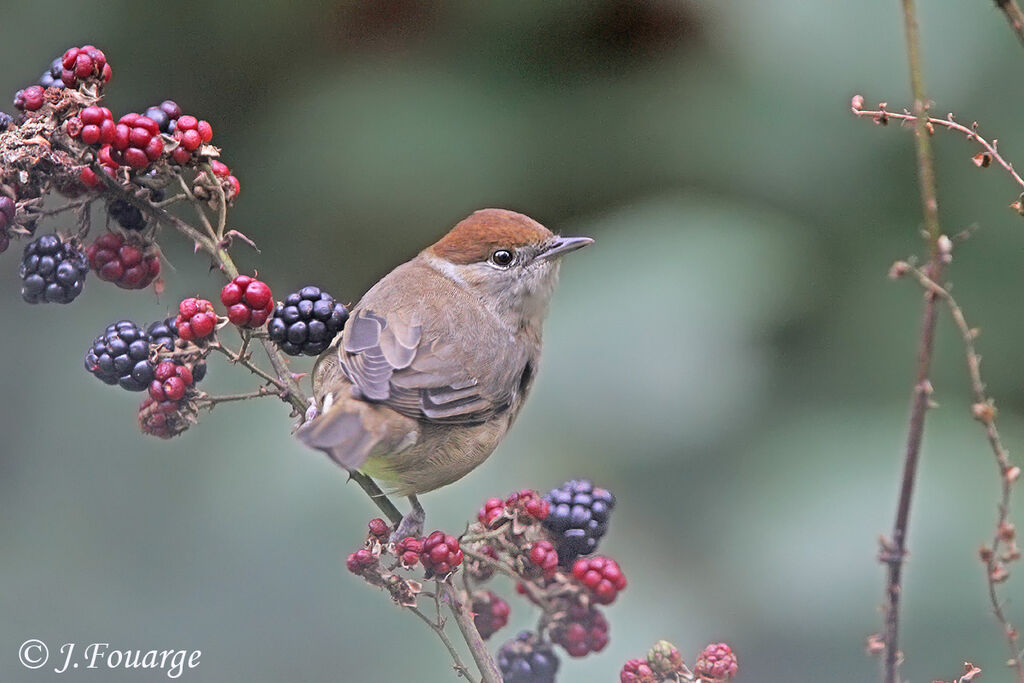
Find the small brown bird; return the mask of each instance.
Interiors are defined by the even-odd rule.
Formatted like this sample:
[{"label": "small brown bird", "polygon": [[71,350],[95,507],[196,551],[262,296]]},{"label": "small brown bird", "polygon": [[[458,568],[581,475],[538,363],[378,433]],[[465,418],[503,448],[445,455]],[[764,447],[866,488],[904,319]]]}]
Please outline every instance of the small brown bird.
[{"label": "small brown bird", "polygon": [[536,376],[541,350],[542,323],[558,276],[560,256],[592,243],[588,237],[560,237],[525,215],[501,209],[483,209],[460,222],[440,240],[380,280],[355,307],[339,339],[319,357],[312,376],[318,414],[299,428],[296,436],[310,447],[321,450],[346,470],[358,470],[391,484],[391,492],[411,497],[414,513],[407,517],[410,528],[422,522],[422,509],[414,496],[459,480],[493,453],[518,414]]}]

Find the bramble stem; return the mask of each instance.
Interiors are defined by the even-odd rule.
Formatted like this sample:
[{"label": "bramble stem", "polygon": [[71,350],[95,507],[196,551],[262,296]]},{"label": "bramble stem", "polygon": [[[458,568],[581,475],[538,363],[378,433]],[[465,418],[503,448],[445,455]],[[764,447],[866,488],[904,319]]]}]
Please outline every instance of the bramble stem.
[{"label": "bramble stem", "polygon": [[439,581],[438,586],[455,618],[457,624],[469,648],[474,660],[482,675],[482,683],[502,683],[502,676],[497,667],[476,627],[472,616],[466,603],[460,599],[457,590],[449,580],[443,582]]},{"label": "bramble stem", "polygon": [[907,265],[908,271],[912,273],[925,290],[933,293],[947,304],[955,324],[962,337],[971,389],[975,403],[972,409],[973,417],[984,426],[987,439],[1000,473],[1001,495],[997,508],[997,517],[993,541],[984,560],[990,602],[1008,645],[1011,655],[1008,663],[1014,668],[1019,683],[1024,683],[1024,664],[1021,657],[1018,632],[1007,617],[997,593],[997,586],[1006,576],[999,571],[1002,567],[1001,550],[1004,543],[1004,529],[1009,528],[1009,514],[1012,489],[1015,478],[1013,467],[996,426],[996,412],[994,401],[988,396],[980,371],[981,359],[975,348],[976,331],[969,326],[962,310],[949,291],[932,280],[921,270]]},{"label": "bramble stem", "polygon": [[1008,23],[1020,41],[1024,44],[1024,13],[1014,0],[995,0],[995,4],[1004,14]]},{"label": "bramble stem", "polygon": [[[903,565],[906,553],[906,539],[912,498],[920,455],[926,413],[930,404],[931,384],[929,379],[935,341],[935,330],[938,314],[935,294],[926,291],[919,335],[917,371],[913,390],[901,486],[891,540],[883,544],[880,559],[888,566],[884,632],[883,683],[898,683],[899,654],[899,623]],[[915,136],[919,186],[927,236],[926,240],[930,259],[926,270],[931,280],[939,281],[943,265],[939,246],[940,232],[934,170],[927,118],[927,102],[920,58],[920,44],[914,0],[902,0],[908,59],[916,120]]]}]

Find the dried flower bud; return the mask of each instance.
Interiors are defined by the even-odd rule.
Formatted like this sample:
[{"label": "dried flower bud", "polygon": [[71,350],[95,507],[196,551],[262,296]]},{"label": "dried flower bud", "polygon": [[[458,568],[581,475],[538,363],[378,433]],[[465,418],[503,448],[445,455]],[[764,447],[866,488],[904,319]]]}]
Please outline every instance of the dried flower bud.
[{"label": "dried flower bud", "polygon": [[991,561],[993,556],[993,552],[991,548],[986,545],[980,546],[978,554],[981,561],[986,564]]},{"label": "dried flower bud", "polygon": [[973,404],[971,409],[973,417],[984,424],[988,424],[992,422],[996,415],[996,410],[994,406],[991,402],[986,402]]},{"label": "dried flower bud", "polygon": [[937,241],[937,246],[942,263],[950,263],[952,260],[953,242],[947,235],[940,235]]},{"label": "dried flower bud", "polygon": [[1020,215],[1024,216],[1024,193],[1014,202],[1008,206],[1018,212]]},{"label": "dried flower bud", "polygon": [[866,650],[869,655],[876,656],[880,655],[885,649],[885,645],[884,640],[880,634],[873,634],[868,637],[866,643]]},{"label": "dried flower bud", "polygon": [[990,573],[990,580],[994,583],[1001,583],[1007,580],[1009,576],[1009,571],[1001,564],[996,564],[992,569]]},{"label": "dried flower bud", "polygon": [[1010,482],[1014,482],[1018,480],[1021,474],[1021,469],[1017,466],[1008,467],[1004,473],[1005,478]]},{"label": "dried flower bud", "polygon": [[1015,525],[1009,522],[1004,522],[999,525],[998,532],[998,536],[1002,541],[1009,542],[1013,541],[1015,538]]},{"label": "dried flower bud", "polygon": [[910,268],[909,264],[904,261],[896,261],[891,267],[888,273],[888,277],[891,279],[899,279],[906,275]]},{"label": "dried flower bud", "polygon": [[864,100],[863,96],[859,95],[854,95],[851,100],[851,108],[855,111],[861,111],[863,108]]},{"label": "dried flower bud", "polygon": [[981,152],[972,157],[972,160],[975,165],[980,168],[987,168],[991,164],[992,158],[991,154],[987,152]]}]

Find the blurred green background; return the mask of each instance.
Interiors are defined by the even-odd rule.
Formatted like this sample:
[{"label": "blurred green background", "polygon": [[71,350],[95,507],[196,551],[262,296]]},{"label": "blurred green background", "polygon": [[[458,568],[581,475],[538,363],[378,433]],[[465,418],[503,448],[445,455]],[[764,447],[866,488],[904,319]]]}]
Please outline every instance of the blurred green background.
[{"label": "blurred green background", "polygon": [[[66,47],[90,42],[104,48],[115,69],[107,103],[119,115],[171,97],[213,124],[216,142],[244,187],[232,219],[263,251],[234,250],[242,268],[258,270],[279,295],[312,281],[350,301],[473,209],[494,205],[524,211],[562,234],[591,234],[597,245],[567,260],[548,326],[543,370],[517,426],[492,459],[460,483],[425,497],[430,527],[458,530],[488,496],[585,475],[616,492],[620,503],[603,550],[622,561],[631,587],[608,612],[613,634],[607,651],[582,661],[563,660],[563,681],[615,680],[620,664],[665,636],[689,659],[712,639],[733,643],[746,681],[861,681],[876,678],[877,663],[864,654],[864,637],[879,629],[883,574],[875,559],[877,535],[888,532],[895,505],[920,306],[917,286],[885,279],[890,262],[921,250],[911,134],[854,119],[847,107],[854,92],[901,109],[909,100],[899,3],[728,2],[405,2],[8,3],[0,25],[0,93],[26,86]],[[159,672],[24,670],[16,650],[26,638],[130,648],[201,648],[201,664],[182,681],[453,681],[443,649],[423,626],[343,570],[343,557],[360,543],[372,506],[336,467],[292,440],[285,408],[272,402],[225,406],[170,443],[141,437],[134,424],[138,397],[103,386],[81,370],[83,351],[108,322],[126,317],[145,323],[165,315],[185,295],[215,296],[221,283],[176,235],[166,234],[167,290],[163,297],[119,290],[93,279],[72,307],[25,306],[18,295],[17,246],[0,258],[0,374],[6,395],[0,421],[0,681],[157,681]],[[920,681],[953,676],[966,658],[986,669],[985,680],[1004,680],[1005,647],[989,609],[976,547],[990,536],[999,481],[981,431],[972,420],[960,346],[948,320],[942,320],[934,381],[940,408],[931,413],[912,522],[904,620],[905,677]],[[1011,452],[1024,440],[1024,384],[1019,362],[1022,224],[1007,206],[1018,190],[999,169],[976,170],[968,142],[942,133],[935,138],[944,231],[980,228],[957,252],[950,274],[971,323],[983,329],[980,348]],[[1024,54],[991,2],[921,3],[926,80],[937,110],[980,121],[1006,155],[1021,162]],[[241,389],[249,379],[215,362],[204,389]],[[1021,581],[1005,588],[1013,618],[1024,623]],[[537,615],[516,600],[507,638]]]}]

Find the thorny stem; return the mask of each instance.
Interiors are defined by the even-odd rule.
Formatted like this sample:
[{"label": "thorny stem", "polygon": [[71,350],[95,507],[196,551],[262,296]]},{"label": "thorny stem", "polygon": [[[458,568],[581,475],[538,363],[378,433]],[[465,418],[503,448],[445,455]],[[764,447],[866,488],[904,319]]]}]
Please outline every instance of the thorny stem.
[{"label": "thorny stem", "polygon": [[[888,567],[884,634],[883,683],[897,683],[899,661],[899,614],[902,586],[902,570],[906,552],[906,540],[911,503],[919,460],[926,414],[930,401],[931,385],[929,379],[934,346],[937,317],[936,294],[926,291],[920,329],[917,370],[912,399],[901,486],[891,541],[884,542],[880,558]],[[920,45],[914,0],[902,0],[908,59],[916,120],[916,146],[919,184],[930,258],[926,271],[931,279],[939,282],[942,271],[942,262],[939,249],[940,231],[933,162],[926,116],[927,103],[920,58]]]},{"label": "thorny stem", "polygon": [[443,622],[432,620],[425,615],[416,607],[409,607],[407,608],[436,633],[448,651],[454,662],[454,667],[460,676],[470,680],[474,680],[467,666],[463,663],[459,654],[445,632]]},{"label": "thorny stem", "polygon": [[[991,158],[1006,170],[1017,184],[1024,188],[1024,179],[1017,173],[1012,164],[999,154],[997,146],[998,142],[995,138],[990,142],[978,133],[978,125],[975,121],[970,128],[955,121],[951,112],[946,119],[931,117],[925,117],[925,122],[933,127],[938,126],[964,134],[968,140],[977,142]],[[869,116],[879,123],[886,123],[891,119],[903,122],[918,122],[918,117],[905,110],[901,113],[890,112],[882,104],[878,110],[865,110],[859,106],[862,98],[858,96],[854,100],[853,113],[860,117]]]},{"label": "thorny stem", "polygon": [[995,0],[995,4],[1004,14],[1011,28],[1017,36],[1020,41],[1024,44],[1024,14],[1021,9],[1014,0]]},{"label": "thorny stem", "polygon": [[551,603],[544,594],[540,591],[530,581],[522,581],[521,577],[508,565],[493,558],[466,547],[462,546],[462,550],[465,556],[473,559],[489,566],[501,573],[522,584],[532,600],[543,606],[547,606]]},{"label": "thorny stem", "polygon": [[502,683],[502,677],[474,623],[473,617],[466,602],[461,600],[457,590],[450,581],[438,582],[439,589],[443,594],[455,618],[457,624],[469,648],[475,662],[482,675],[482,683]]},{"label": "thorny stem", "polygon": [[252,392],[226,395],[201,395],[195,401],[202,407],[207,407],[211,409],[217,404],[240,401],[268,396],[278,396],[279,392],[265,387],[261,387],[257,390]]},{"label": "thorny stem", "polygon": [[1000,578],[1001,561],[1000,556],[1004,538],[1002,530],[1008,528],[1011,494],[1014,480],[1013,467],[996,426],[996,412],[994,402],[988,395],[980,371],[981,360],[975,349],[976,331],[969,326],[962,310],[948,290],[931,279],[921,270],[908,265],[908,269],[925,289],[944,301],[963,340],[967,366],[974,402],[973,412],[975,417],[985,428],[986,436],[1000,472],[1001,492],[993,541],[985,561],[989,598],[995,615],[1001,627],[1011,653],[1009,664],[1014,668],[1018,682],[1024,683],[1024,664],[1022,660],[1018,633],[1006,616],[997,594],[997,586],[1005,577]]}]

